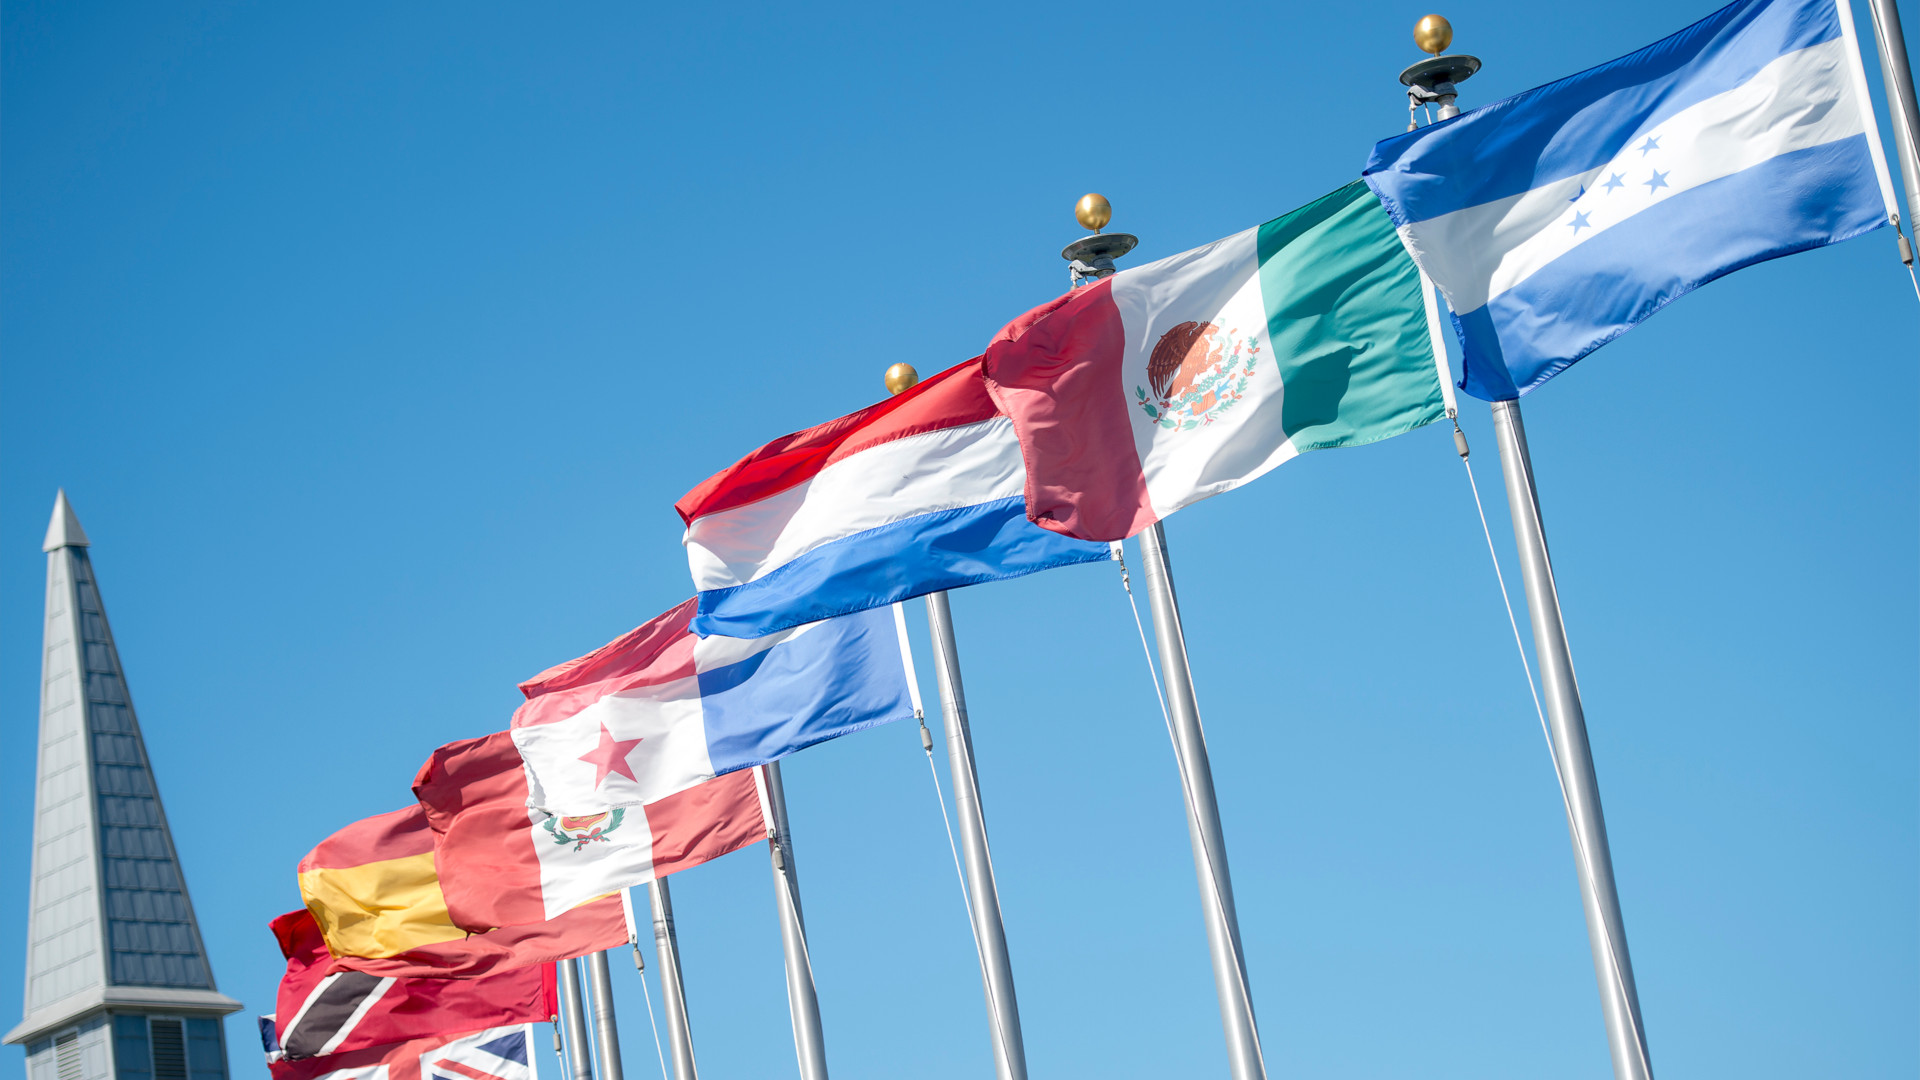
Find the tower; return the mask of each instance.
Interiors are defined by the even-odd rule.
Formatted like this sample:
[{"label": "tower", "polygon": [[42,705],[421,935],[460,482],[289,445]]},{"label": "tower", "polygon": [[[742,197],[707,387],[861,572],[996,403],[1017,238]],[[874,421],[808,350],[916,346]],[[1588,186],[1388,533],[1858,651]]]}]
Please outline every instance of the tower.
[{"label": "tower", "polygon": [[48,559],[37,776],[23,1020],[3,1040],[27,1045],[28,1080],[228,1080],[228,1067],[220,1019],[242,1005],[217,992],[87,552],[89,541],[61,491],[43,547]]}]

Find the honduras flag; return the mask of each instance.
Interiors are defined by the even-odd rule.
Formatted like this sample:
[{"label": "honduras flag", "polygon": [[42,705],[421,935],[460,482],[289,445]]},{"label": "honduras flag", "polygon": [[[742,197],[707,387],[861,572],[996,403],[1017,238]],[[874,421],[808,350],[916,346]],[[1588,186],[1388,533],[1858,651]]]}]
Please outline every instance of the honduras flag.
[{"label": "honduras flag", "polygon": [[1847,0],[1741,0],[1661,42],[1601,66],[1377,145],[1364,172],[1414,258],[1447,298],[1464,350],[1461,388],[1485,400],[1513,400],[1688,292],[1732,271],[1761,261],[1845,240],[1896,219],[1893,194],[1872,113]]}]

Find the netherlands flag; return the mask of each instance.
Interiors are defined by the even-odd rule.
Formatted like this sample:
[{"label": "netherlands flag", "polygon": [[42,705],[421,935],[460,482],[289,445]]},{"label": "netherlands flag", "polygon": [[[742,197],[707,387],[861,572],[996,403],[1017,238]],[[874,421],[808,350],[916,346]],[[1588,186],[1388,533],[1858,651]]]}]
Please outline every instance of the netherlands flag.
[{"label": "netherlands flag", "polygon": [[989,398],[978,357],[940,373],[885,402],[773,441],[696,487],[675,505],[687,526],[684,542],[699,598],[691,629],[698,634],[751,638],[949,588],[1019,576],[1057,566],[1109,559],[1109,546],[1058,536],[1028,522],[1024,494],[1026,471],[1012,424]]}]

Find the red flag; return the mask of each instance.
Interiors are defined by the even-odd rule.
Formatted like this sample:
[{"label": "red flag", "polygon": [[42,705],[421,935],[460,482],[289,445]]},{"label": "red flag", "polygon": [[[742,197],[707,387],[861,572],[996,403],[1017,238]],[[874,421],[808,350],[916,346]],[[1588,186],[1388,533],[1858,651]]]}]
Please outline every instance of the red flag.
[{"label": "red flag", "polygon": [[379,976],[347,968],[329,954],[319,926],[310,912],[302,908],[276,918],[270,925],[287,960],[287,971],[280,984],[276,1002],[275,1028],[280,1048],[288,1061],[336,1054],[418,1038],[517,1023],[543,1021],[554,1015],[554,964],[548,963],[510,969],[472,979]]}]

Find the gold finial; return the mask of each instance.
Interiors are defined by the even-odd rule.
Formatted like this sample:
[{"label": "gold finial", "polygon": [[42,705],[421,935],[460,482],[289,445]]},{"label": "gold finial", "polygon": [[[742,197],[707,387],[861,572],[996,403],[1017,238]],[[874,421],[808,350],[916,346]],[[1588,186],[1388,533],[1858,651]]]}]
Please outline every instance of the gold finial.
[{"label": "gold finial", "polygon": [[1418,48],[1437,57],[1451,45],[1453,37],[1453,30],[1449,21],[1443,16],[1436,14],[1429,14],[1419,20],[1414,30],[1414,38]]},{"label": "gold finial", "polygon": [[1082,196],[1075,206],[1075,216],[1080,225],[1097,233],[1112,219],[1112,208],[1105,196],[1097,193],[1089,193]]},{"label": "gold finial", "polygon": [[891,365],[885,372],[884,383],[890,395],[896,395],[916,385],[919,380],[918,372],[912,365],[902,362]]}]

